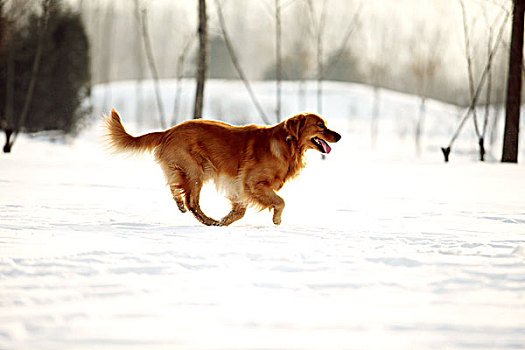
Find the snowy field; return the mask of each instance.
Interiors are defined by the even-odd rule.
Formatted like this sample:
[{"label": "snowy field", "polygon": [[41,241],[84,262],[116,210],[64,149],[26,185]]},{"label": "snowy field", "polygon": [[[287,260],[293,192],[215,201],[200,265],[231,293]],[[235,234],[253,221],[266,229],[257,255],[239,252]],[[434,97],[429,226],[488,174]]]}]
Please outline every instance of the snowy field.
[{"label": "snowy field", "polygon": [[[150,156],[130,157],[108,154],[104,149],[99,118],[75,140],[52,142],[46,137],[20,136],[11,155],[0,155],[0,349],[396,349],[525,349],[525,165],[476,162],[475,143],[468,123],[449,164],[444,164],[438,147],[445,145],[457,121],[456,108],[430,101],[422,155],[416,158],[409,129],[418,109],[417,98],[383,91],[377,148],[371,150],[368,112],[373,94],[367,87],[328,83],[324,115],[330,126],[344,136],[324,161],[316,151],[309,151],[307,166],[300,177],[286,185],[280,193],[286,202],[282,226],[273,226],[270,212],[249,210],[245,218],[229,227],[206,227],[177,210],[160,170]],[[208,98],[217,101],[228,92],[223,102],[208,103],[208,114],[234,115],[239,109],[255,116],[248,103],[239,108],[244,91],[239,83],[211,82]],[[134,87],[128,83],[114,84],[108,102],[122,113],[123,122],[133,134],[156,128],[134,116]],[[228,211],[228,203],[209,186],[204,189],[201,206],[206,214],[218,219]],[[271,85],[259,84],[255,89],[271,113]],[[291,86],[285,86],[285,112],[298,112]],[[95,88],[95,109],[102,109],[103,87]],[[304,96],[307,103],[315,104],[313,89]],[[182,110],[189,109],[189,88]],[[172,93],[172,84],[162,91]],[[500,157],[498,149],[489,158]]]}]

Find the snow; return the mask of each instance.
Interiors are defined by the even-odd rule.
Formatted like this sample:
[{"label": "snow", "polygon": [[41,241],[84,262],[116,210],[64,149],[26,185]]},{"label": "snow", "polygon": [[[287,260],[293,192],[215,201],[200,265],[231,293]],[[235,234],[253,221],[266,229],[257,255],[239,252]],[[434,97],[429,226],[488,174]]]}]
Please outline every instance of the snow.
[{"label": "snow", "polygon": [[[203,227],[190,215],[178,212],[159,168],[151,156],[131,157],[109,154],[104,148],[100,118],[76,139],[65,143],[51,142],[44,137],[20,136],[12,154],[0,156],[0,349],[407,349],[525,349],[525,166],[475,161],[475,143],[467,129],[461,139],[463,151],[452,155],[450,164],[443,163],[438,147],[446,143],[457,120],[454,107],[430,102],[423,155],[415,157],[411,138],[397,133],[396,111],[405,110],[412,121],[417,112],[417,98],[384,91],[377,149],[370,149],[366,112],[373,93],[365,87],[327,83],[327,108],[336,111],[324,114],[329,126],[344,135],[324,161],[314,150],[308,154],[308,164],[302,174],[279,193],[286,201],[282,226],[273,226],[270,212],[249,210],[245,218],[229,227]],[[207,185],[201,200],[204,212],[217,219],[228,211],[228,203]],[[142,132],[156,127],[136,123],[133,102],[122,105],[114,102],[130,132]],[[229,96],[243,96],[242,85],[231,82],[212,82],[208,99],[218,99],[221,85]],[[113,84],[112,101],[134,100],[134,87],[128,83]],[[271,112],[271,86],[261,83],[256,88]],[[348,91],[356,93],[336,107],[335,103]],[[436,131],[434,118],[448,119]],[[235,104],[228,98],[222,108],[227,112]],[[95,89],[95,103],[100,103],[101,89]],[[312,103],[313,91],[307,92],[307,102]],[[295,108],[288,97],[287,110]]]}]

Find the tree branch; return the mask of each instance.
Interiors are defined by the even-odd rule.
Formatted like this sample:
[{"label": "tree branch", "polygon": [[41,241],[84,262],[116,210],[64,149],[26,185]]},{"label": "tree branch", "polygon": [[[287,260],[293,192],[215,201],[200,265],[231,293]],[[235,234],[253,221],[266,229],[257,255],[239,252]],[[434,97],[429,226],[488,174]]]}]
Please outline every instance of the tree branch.
[{"label": "tree branch", "polygon": [[139,18],[140,27],[147,59],[153,77],[156,100],[159,113],[160,126],[164,129],[167,127],[166,125],[164,109],[161,97],[161,94],[159,84],[159,76],[154,58],[150,40],[149,35],[147,24],[147,9],[143,8],[139,14],[139,0],[135,0],[135,4]]},{"label": "tree branch", "polygon": [[362,5],[362,1],[358,7],[351,20],[349,24],[346,32],[337,51],[336,50],[335,58],[330,67],[329,66],[324,75],[328,76],[331,71],[337,64],[342,57],[347,48],[350,37],[356,26],[357,17],[358,17],[361,11]]},{"label": "tree branch", "polygon": [[[467,66],[469,82],[469,86],[470,96],[472,100],[475,92],[474,89],[474,84],[472,66],[472,59],[470,51],[470,36],[467,23],[467,19],[465,6],[463,0],[458,0],[460,4],[462,11],[463,25],[465,45],[465,54],[467,62]],[[476,133],[479,139],[481,136],[479,129],[477,119],[476,111],[477,110],[473,109],[473,119]]]},{"label": "tree branch", "polygon": [[504,34],[505,25],[509,19],[510,13],[507,12],[499,30],[496,42],[494,44],[490,52],[487,63],[481,77],[471,102],[456,131],[453,135],[449,143],[448,148],[452,148],[451,147],[458,136],[465,122],[468,118],[471,112],[474,110],[485,80],[488,74],[489,69],[494,56],[502,40],[503,32]]},{"label": "tree branch", "polygon": [[215,0],[215,2],[217,9],[219,21],[221,28],[222,34],[224,39],[231,58],[234,65],[248,92],[251,99],[259,113],[261,118],[265,124],[271,124],[269,120],[257,99],[245,74],[241,67],[227,31],[226,30],[225,22],[223,14],[221,5],[219,0]]}]

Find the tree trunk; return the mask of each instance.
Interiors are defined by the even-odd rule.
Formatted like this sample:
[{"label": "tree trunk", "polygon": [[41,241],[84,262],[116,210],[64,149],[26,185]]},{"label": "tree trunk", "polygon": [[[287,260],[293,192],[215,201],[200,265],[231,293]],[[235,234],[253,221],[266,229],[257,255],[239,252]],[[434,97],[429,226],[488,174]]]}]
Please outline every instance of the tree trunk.
[{"label": "tree trunk", "polygon": [[258,101],[251,87],[251,85],[244,72],[235,53],[231,40],[227,31],[221,5],[219,0],[215,0],[218,16],[220,26],[224,41],[231,58],[233,64],[245,86],[252,101],[255,107],[258,111],[264,123],[271,124],[265,113],[261,105]]},{"label": "tree trunk", "polygon": [[182,51],[179,55],[177,62],[176,83],[176,89],[175,93],[173,113],[171,125],[176,125],[180,112],[181,103],[182,85],[182,80],[184,77],[184,72],[186,57],[195,38],[195,34],[194,36],[193,33],[186,37],[185,42],[183,46]]},{"label": "tree trunk", "polygon": [[133,48],[136,66],[135,103],[136,101],[135,110],[136,119],[137,126],[141,127],[144,119],[143,114],[142,98],[143,92],[144,66],[144,60],[141,42],[142,30],[140,9],[139,2],[135,0],[134,5],[134,9],[136,37],[133,40]]},{"label": "tree trunk", "polygon": [[4,17],[4,9],[3,11],[4,2],[2,1],[0,1],[0,50],[2,50],[4,46],[4,42],[6,38],[6,34],[7,24],[6,25],[7,20]]},{"label": "tree trunk", "polygon": [[509,59],[509,65],[507,85],[506,115],[505,122],[504,140],[502,156],[502,162],[508,162],[517,163],[518,155],[518,139],[520,114],[521,92],[522,73],[521,71],[523,54],[524,18],[525,0],[514,0],[511,41]]},{"label": "tree trunk", "polygon": [[141,12],[141,18],[143,37],[145,48],[146,57],[149,64],[152,75],[157,106],[159,113],[159,119],[161,128],[165,129],[167,127],[163,104],[161,94],[159,79],[159,75],[157,67],[155,61],[151,44],[148,27],[147,26],[148,22],[147,15],[147,11],[144,7]]},{"label": "tree trunk", "polygon": [[326,0],[323,0],[321,6],[322,6],[320,15],[318,23],[316,20],[316,13],[312,0],[308,0],[307,3],[312,24],[313,28],[314,28],[313,33],[315,35],[316,45],[316,66],[317,70],[316,74],[317,86],[317,113],[322,114],[322,81],[324,77],[323,64],[322,60],[323,58],[323,40],[324,28],[326,17]]},{"label": "tree trunk", "polygon": [[421,137],[423,132],[424,118],[425,120],[426,110],[426,99],[425,95],[422,95],[421,98],[419,110],[419,115],[416,123],[415,134],[415,141],[416,153],[419,157],[421,154]]},{"label": "tree trunk", "polygon": [[40,21],[40,35],[38,39],[37,45],[36,52],[33,62],[31,76],[26,94],[22,111],[17,123],[17,127],[15,129],[15,133],[23,127],[30,108],[39,70],[43,48],[45,32],[46,32],[49,13],[49,6],[50,0],[42,0],[43,13]]},{"label": "tree trunk", "polygon": [[10,153],[13,143],[11,139],[12,133],[13,135],[13,130],[9,129],[5,129],[4,131],[6,140],[3,148],[3,152],[6,153]]},{"label": "tree trunk", "polygon": [[15,48],[13,44],[6,46],[7,54],[7,61],[6,86],[6,92],[4,113],[3,118],[4,125],[2,127],[6,128],[6,136],[7,134],[7,130],[14,128],[13,113],[14,98],[15,66]]},{"label": "tree trunk", "polygon": [[112,65],[113,43],[114,17],[114,3],[109,1],[105,10],[104,21],[102,25],[102,36],[101,43],[102,47],[101,51],[100,62],[102,76],[102,80],[105,84],[104,89],[103,101],[102,104],[104,113],[110,108],[112,91],[110,83],[111,81]]},{"label": "tree trunk", "polygon": [[204,87],[206,78],[208,49],[207,30],[206,0],[199,0],[198,10],[199,14],[199,23],[198,27],[199,43],[197,78],[196,91],[194,109],[194,119],[198,119],[202,118],[204,95]]},{"label": "tree trunk", "polygon": [[323,52],[323,40],[324,28],[326,16],[326,0],[324,0],[322,6],[321,15],[318,28],[317,39],[317,112],[322,115],[323,111],[322,98],[323,93],[322,89],[322,85],[324,78]]},{"label": "tree trunk", "polygon": [[276,122],[279,123],[281,116],[281,92],[282,70],[281,43],[281,13],[280,0],[275,0],[275,9],[276,31],[276,113]]},{"label": "tree trunk", "polygon": [[173,113],[171,125],[176,125],[180,113],[180,109],[182,88],[182,82],[184,69],[184,65],[186,53],[186,48],[184,48],[182,52],[179,56],[177,61],[176,84]]},{"label": "tree trunk", "polygon": [[453,144],[459,135],[463,126],[467,120],[470,114],[475,107],[486,78],[487,78],[490,65],[499,46],[502,41],[502,37],[504,32],[505,26],[510,15],[507,13],[502,23],[495,43],[491,50],[484,70],[481,76],[476,89],[474,95],[466,112],[461,120],[448,145],[446,148],[441,148],[443,152],[445,158],[445,162],[448,162],[450,151]]}]

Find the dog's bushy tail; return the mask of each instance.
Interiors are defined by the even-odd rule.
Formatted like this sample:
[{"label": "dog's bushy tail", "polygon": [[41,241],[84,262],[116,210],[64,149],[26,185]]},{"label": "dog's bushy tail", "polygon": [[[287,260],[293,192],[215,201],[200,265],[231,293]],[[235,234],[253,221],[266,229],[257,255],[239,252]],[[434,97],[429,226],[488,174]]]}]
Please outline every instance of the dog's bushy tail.
[{"label": "dog's bushy tail", "polygon": [[112,150],[117,151],[129,151],[134,152],[151,151],[161,143],[164,132],[155,132],[146,134],[141,136],[135,137],[127,133],[122,124],[119,114],[112,108],[111,116],[104,115],[105,121],[108,132],[107,136]]}]

